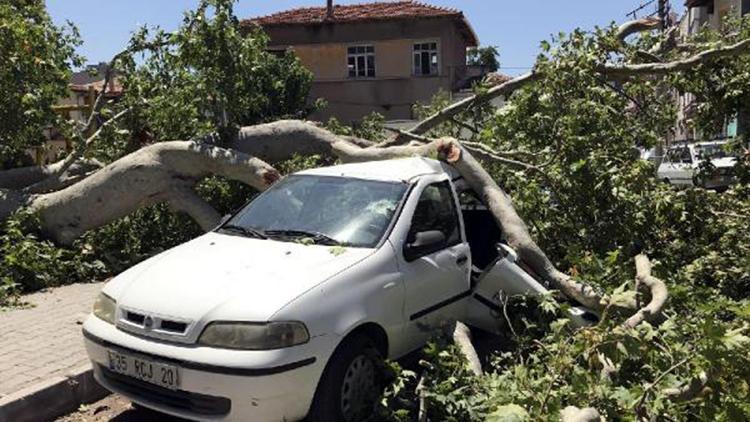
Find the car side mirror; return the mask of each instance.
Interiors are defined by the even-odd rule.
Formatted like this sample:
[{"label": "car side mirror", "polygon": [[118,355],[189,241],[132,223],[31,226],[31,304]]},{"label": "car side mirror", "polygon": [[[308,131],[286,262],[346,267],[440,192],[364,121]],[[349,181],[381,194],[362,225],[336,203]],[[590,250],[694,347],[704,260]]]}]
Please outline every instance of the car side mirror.
[{"label": "car side mirror", "polygon": [[412,241],[405,244],[403,249],[404,257],[407,262],[411,262],[423,256],[442,249],[445,244],[446,240],[445,234],[438,230],[432,230],[415,233]]}]

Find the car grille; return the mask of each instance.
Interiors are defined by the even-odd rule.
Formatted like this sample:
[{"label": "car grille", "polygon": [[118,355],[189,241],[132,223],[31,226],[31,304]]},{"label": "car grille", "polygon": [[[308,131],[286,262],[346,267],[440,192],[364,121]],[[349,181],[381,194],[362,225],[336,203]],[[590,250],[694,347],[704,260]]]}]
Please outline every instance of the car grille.
[{"label": "car grille", "polygon": [[231,402],[228,398],[212,396],[179,390],[172,390],[141,381],[134,378],[112,372],[104,366],[100,366],[104,379],[114,387],[133,397],[138,398],[179,411],[183,411],[205,416],[222,416],[228,414],[231,408]]},{"label": "car grille", "polygon": [[[179,334],[184,333],[187,328],[187,323],[183,322],[164,319],[158,319],[156,322],[157,326],[153,328]],[[146,321],[146,315],[137,312],[129,311],[125,312],[125,319],[132,323],[143,327]]]}]

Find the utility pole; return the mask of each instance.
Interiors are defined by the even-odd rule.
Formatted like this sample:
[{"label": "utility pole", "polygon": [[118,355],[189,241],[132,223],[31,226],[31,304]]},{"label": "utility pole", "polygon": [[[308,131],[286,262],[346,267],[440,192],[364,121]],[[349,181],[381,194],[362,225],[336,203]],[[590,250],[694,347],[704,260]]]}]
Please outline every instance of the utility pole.
[{"label": "utility pole", "polygon": [[658,0],[658,6],[657,10],[658,18],[660,22],[660,27],[661,31],[666,31],[666,30],[670,24],[669,18],[670,8],[669,0]]}]

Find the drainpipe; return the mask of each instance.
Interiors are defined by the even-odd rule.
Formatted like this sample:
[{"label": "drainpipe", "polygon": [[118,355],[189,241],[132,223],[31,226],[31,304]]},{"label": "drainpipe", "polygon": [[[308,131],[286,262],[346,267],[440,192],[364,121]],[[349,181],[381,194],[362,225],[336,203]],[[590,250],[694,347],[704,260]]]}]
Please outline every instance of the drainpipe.
[{"label": "drainpipe", "polygon": [[333,4],[333,0],[327,0],[327,12],[326,17],[328,20],[332,20],[334,16]]}]

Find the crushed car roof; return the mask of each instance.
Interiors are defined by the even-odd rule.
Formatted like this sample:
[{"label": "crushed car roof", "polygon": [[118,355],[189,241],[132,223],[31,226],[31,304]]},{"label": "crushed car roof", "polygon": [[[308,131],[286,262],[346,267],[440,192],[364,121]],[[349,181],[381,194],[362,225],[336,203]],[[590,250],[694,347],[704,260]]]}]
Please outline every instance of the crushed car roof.
[{"label": "crushed car roof", "polygon": [[451,166],[437,160],[421,157],[408,158],[345,164],[302,171],[296,174],[347,177],[353,177],[372,180],[395,181],[411,181],[414,177],[433,174],[445,174],[452,178],[459,177],[458,172]]}]

